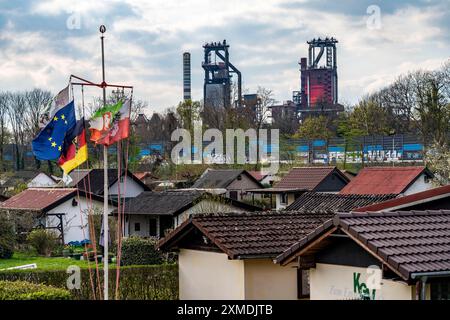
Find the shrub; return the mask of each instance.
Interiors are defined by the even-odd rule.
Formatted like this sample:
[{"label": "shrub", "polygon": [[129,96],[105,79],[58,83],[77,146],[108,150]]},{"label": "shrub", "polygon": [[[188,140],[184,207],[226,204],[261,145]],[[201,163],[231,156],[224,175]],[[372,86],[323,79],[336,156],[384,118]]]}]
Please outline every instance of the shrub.
[{"label": "shrub", "polygon": [[3,214],[0,214],[0,259],[8,259],[12,257],[15,243],[15,234],[13,226],[7,219]]},{"label": "shrub", "polygon": [[27,240],[29,243],[36,251],[39,255],[50,256],[53,250],[55,250],[58,246],[58,240],[56,235],[54,232],[42,229],[33,230],[28,236]]},{"label": "shrub", "polygon": [[132,236],[123,240],[122,247],[122,252],[121,261],[123,265],[145,265],[160,264],[163,262],[162,255],[157,251],[155,246],[157,241],[152,239],[146,239],[134,236]]},{"label": "shrub", "polygon": [[41,284],[36,284],[25,281],[0,281],[0,300],[67,300],[71,298],[70,292],[64,289],[57,288]]},{"label": "shrub", "polygon": [[[119,291],[121,300],[174,300],[178,299],[178,266],[174,264],[161,264],[163,265],[145,266],[128,266],[120,268],[120,280]],[[63,270],[10,270],[0,272],[0,280],[15,281],[25,281],[43,284],[61,288],[66,288],[68,275],[65,269]],[[103,284],[103,271],[99,273],[100,279],[96,278],[95,268],[91,269],[92,274],[90,274],[88,269],[83,268],[81,271],[81,278],[80,289],[76,289],[70,290],[71,297],[76,300],[85,300],[99,298],[98,293],[94,298],[94,293],[91,284],[90,276],[92,275],[94,284]],[[112,299],[115,291],[116,277],[116,267],[110,268],[109,287]],[[104,290],[102,286],[96,288],[96,292]]]}]

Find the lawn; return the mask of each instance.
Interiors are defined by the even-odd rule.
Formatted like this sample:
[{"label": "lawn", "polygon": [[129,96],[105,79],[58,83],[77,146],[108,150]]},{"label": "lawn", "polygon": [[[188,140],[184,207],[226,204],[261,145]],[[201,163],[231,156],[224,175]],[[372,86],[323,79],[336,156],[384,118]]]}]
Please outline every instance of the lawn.
[{"label": "lawn", "polygon": [[[18,253],[16,252],[11,259],[0,259],[0,270],[12,267],[36,263],[38,270],[52,270],[65,269],[69,266],[74,265],[80,266],[82,268],[87,268],[88,266],[87,261],[71,259],[67,258],[59,257],[47,257],[35,256],[23,253]],[[95,262],[90,262],[91,267],[95,267]]]}]

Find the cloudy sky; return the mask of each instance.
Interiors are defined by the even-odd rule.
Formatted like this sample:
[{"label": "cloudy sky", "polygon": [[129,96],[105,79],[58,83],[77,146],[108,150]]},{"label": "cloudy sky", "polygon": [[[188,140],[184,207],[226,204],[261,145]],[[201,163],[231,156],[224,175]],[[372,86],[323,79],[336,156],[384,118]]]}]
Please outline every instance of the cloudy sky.
[{"label": "cloudy sky", "polygon": [[148,113],[176,105],[182,98],[182,51],[190,51],[192,55],[193,99],[201,99],[203,72],[201,68],[202,46],[205,42],[226,39],[231,46],[230,53],[232,63],[242,71],[244,87],[251,93],[260,85],[273,90],[277,101],[291,99],[291,91],[299,89],[298,60],[307,53],[306,41],[314,37],[333,36],[338,39],[338,63],[340,103],[353,103],[361,96],[387,84],[400,74],[417,68],[434,69],[443,64],[450,57],[450,0],[387,1],[363,0],[228,0],[224,1],[208,0],[104,0],[38,0],[0,0],[0,90],[22,90],[38,87],[55,91],[66,85],[70,73],[94,80],[101,78],[98,25],[107,25],[106,45],[107,82],[134,84],[137,98],[148,101],[150,108]]}]

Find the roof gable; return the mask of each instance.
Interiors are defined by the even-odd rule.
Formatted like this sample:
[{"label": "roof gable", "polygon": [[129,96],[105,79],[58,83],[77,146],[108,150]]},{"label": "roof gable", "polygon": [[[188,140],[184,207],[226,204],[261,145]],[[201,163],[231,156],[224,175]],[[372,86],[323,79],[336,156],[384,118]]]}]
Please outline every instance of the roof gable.
[{"label": "roof gable", "polygon": [[174,248],[195,228],[202,232],[206,237],[232,259],[259,258],[273,258],[279,254],[304,235],[306,235],[324,222],[332,217],[332,213],[324,213],[276,212],[264,213],[260,212],[252,213],[235,213],[208,215],[196,215],[191,217],[176,229],[159,242],[158,247],[164,250],[169,250]]},{"label": "roof gable", "polygon": [[423,172],[429,176],[433,175],[423,166],[411,166],[409,167],[368,167],[361,170],[356,177],[351,180],[340,192],[342,194],[402,194]]},{"label": "roof gable", "polygon": [[237,169],[207,169],[197,180],[191,188],[219,189],[226,189],[231,183],[237,179],[239,175],[244,174],[261,187],[262,187],[261,183],[245,170]]},{"label": "roof gable", "polygon": [[333,221],[328,221],[292,246],[276,258],[277,263],[286,264],[302,252],[323,241],[338,228],[346,234],[363,248],[385,264],[393,271],[405,280],[411,280],[414,274],[429,272],[450,271],[450,211],[437,210],[435,211],[409,211],[393,212],[337,214]]}]

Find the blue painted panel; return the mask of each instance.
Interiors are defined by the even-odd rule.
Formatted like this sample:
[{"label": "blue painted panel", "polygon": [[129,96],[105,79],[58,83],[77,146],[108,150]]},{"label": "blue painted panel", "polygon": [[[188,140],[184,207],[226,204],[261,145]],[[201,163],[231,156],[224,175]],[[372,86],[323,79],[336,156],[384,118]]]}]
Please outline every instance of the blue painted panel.
[{"label": "blue painted panel", "polygon": [[143,149],[141,150],[140,151],[139,156],[144,157],[142,156],[147,156],[151,154],[151,151],[147,149]]},{"label": "blue painted panel", "polygon": [[309,150],[309,146],[307,145],[300,145],[302,146],[297,146],[296,150],[298,151],[296,152],[308,152]]},{"label": "blue painted panel", "polygon": [[366,145],[368,146],[364,146],[364,150],[365,152],[370,151],[381,151],[383,150],[383,146],[381,145]]},{"label": "blue painted panel", "polygon": [[161,151],[163,150],[163,146],[160,144],[150,144],[149,147],[151,150]]},{"label": "blue painted panel", "polygon": [[332,146],[328,148],[328,151],[331,152],[344,152],[345,148],[344,150],[344,147],[338,146]]},{"label": "blue painted panel", "polygon": [[418,144],[404,144],[403,146],[403,150],[406,151],[422,151],[424,148],[422,144],[416,143]]},{"label": "blue painted panel", "polygon": [[324,140],[314,140],[313,143],[313,147],[322,147],[326,145],[326,141]]}]

